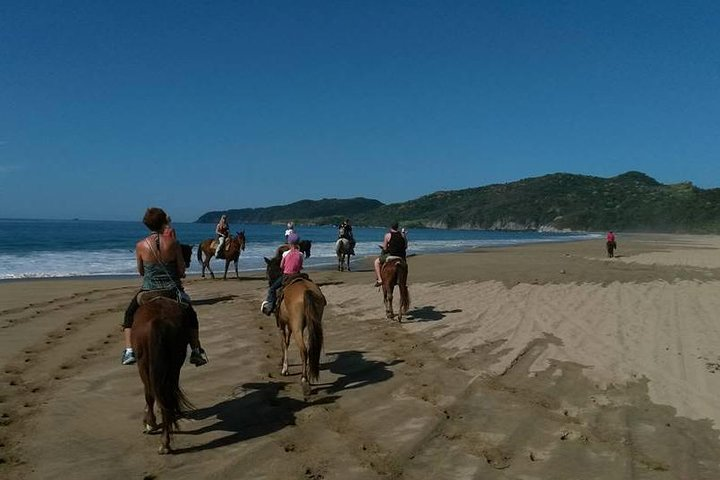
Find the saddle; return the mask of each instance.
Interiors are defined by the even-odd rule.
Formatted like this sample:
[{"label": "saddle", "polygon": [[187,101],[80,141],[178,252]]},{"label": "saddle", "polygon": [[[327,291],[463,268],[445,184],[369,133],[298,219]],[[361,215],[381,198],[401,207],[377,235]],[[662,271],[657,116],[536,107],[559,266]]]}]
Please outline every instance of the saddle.
[{"label": "saddle", "polygon": [[385,262],[386,264],[390,262],[397,261],[404,263],[405,263],[406,260],[403,258],[399,256],[396,256],[388,255],[385,260]]},{"label": "saddle", "polygon": [[176,290],[172,289],[165,289],[161,290],[152,290],[142,291],[137,294],[137,302],[141,306],[156,300],[160,298],[165,298],[173,300],[177,300],[177,295]]},{"label": "saddle", "polygon": [[309,275],[305,273],[296,273],[298,274],[291,275],[283,279],[282,288],[286,287],[292,284],[302,280],[309,280]]},{"label": "saddle", "polygon": [[141,306],[162,298],[170,299],[176,302],[182,307],[190,307],[190,298],[184,291],[177,289],[159,289],[157,290],[140,291],[136,296],[138,304]]}]

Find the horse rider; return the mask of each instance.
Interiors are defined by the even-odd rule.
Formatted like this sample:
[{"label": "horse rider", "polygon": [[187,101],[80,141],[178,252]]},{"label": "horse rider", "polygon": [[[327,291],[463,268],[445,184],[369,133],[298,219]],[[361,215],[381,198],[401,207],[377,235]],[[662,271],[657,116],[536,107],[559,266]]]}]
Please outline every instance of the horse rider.
[{"label": "horse rider", "polygon": [[185,265],[179,243],[174,239],[165,234],[169,224],[169,218],[161,208],[148,208],[142,221],[152,233],[136,243],[136,259],[138,272],[143,279],[141,290],[133,298],[124,315],[123,328],[125,346],[121,361],[122,365],[131,365],[136,363],[136,357],[131,345],[131,330],[135,312],[140,307],[137,298],[139,293],[152,290],[172,290],[183,297],[184,308],[190,332],[189,342],[192,349],[189,363],[200,366],[208,362],[199,340],[199,328],[197,314],[189,302],[189,296],[184,292],[181,281],[185,274]]},{"label": "horse rider", "polygon": [[395,256],[406,259],[407,241],[404,228],[402,232],[398,231],[399,226],[397,221],[391,225],[389,232],[385,236],[381,245],[381,254],[374,262],[374,267],[376,275],[376,281],[375,286],[378,287],[382,285],[381,272],[381,265],[385,263],[388,256]]},{"label": "horse rider", "polygon": [[609,231],[606,236],[606,243],[608,247],[612,247],[614,249],[618,248],[617,247],[615,235],[613,231]]},{"label": "horse rider", "polygon": [[287,228],[284,234],[285,240],[285,242],[289,244],[289,240],[290,235],[295,234],[296,235],[294,222],[291,221],[287,223]]},{"label": "horse rider", "polygon": [[283,253],[280,265],[283,274],[269,287],[267,297],[261,306],[261,312],[269,316],[275,309],[275,305],[277,297],[277,291],[282,285],[284,280],[290,276],[301,272],[303,265],[303,255],[299,249],[299,238],[297,234],[291,233],[288,237],[288,242],[290,249]]},{"label": "horse rider", "polygon": [[612,243],[613,245],[613,247],[616,241],[615,236],[615,235],[612,230],[607,233],[606,240],[608,243]]},{"label": "horse rider", "polygon": [[215,231],[216,235],[216,239],[218,243],[215,254],[216,258],[222,258],[220,254],[222,253],[225,246],[226,240],[228,239],[230,230],[227,220],[227,216],[223,214],[220,218]]},{"label": "horse rider", "polygon": [[338,229],[338,239],[347,239],[349,242],[349,246],[350,250],[348,253],[352,255],[356,255],[354,250],[356,243],[354,237],[350,220],[346,218],[340,225]]}]

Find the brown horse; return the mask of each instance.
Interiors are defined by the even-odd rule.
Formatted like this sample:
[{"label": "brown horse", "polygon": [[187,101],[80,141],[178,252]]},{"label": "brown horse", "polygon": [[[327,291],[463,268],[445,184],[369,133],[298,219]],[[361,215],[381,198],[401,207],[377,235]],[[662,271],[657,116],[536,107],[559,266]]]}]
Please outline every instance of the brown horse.
[{"label": "brown horse", "polygon": [[[299,245],[298,243],[299,250],[303,253],[305,258],[309,258],[311,256],[311,252],[312,240],[300,240]],[[290,248],[288,244],[283,244],[277,248],[276,252],[276,256],[280,256],[286,251]]]},{"label": "brown horse", "polygon": [[335,249],[338,262],[338,271],[344,271],[345,269],[350,272],[350,261],[351,253],[350,241],[345,238],[341,238],[336,241],[336,245]]},{"label": "brown horse", "polygon": [[[179,386],[179,377],[181,368],[185,360],[189,337],[189,331],[185,321],[185,311],[175,300],[159,297],[139,307],[135,314],[131,336],[132,346],[136,353],[138,369],[144,388],[146,407],[144,419],[144,427],[146,434],[161,431],[161,443],[158,453],[165,454],[171,451],[171,433],[178,428],[178,421],[192,407]],[[161,415],[162,424],[157,425],[154,408],[156,402]]]},{"label": "brown horse", "polygon": [[[281,335],[282,359],[281,375],[289,375],[287,353],[291,337],[293,337],[300,351],[301,362],[302,366],[301,383],[303,394],[307,397],[311,392],[309,381],[317,381],[319,374],[319,363],[323,342],[322,317],[326,303],[326,299],[317,285],[307,278],[300,277],[284,286],[282,294],[275,311],[277,324]],[[281,257],[277,256],[272,259],[265,258],[266,264],[266,273],[270,285],[281,275],[280,264]],[[307,327],[308,332],[307,347],[305,343],[304,332]]]},{"label": "brown horse", "polygon": [[[225,266],[223,279],[226,279],[230,261],[234,262],[236,277],[239,278],[238,265],[239,256],[245,248],[246,240],[244,231],[238,232],[236,237],[230,236],[226,241],[222,255],[217,258],[225,259]],[[214,273],[210,267],[210,262],[216,251],[217,243],[217,239],[209,238],[200,243],[197,254],[197,258],[202,267],[201,276],[205,279],[205,268],[209,271],[212,278],[215,278]]]},{"label": "brown horse", "polygon": [[609,258],[613,258],[614,256],[614,250],[617,249],[617,245],[615,241],[607,241],[606,244],[607,253]]},{"label": "brown horse", "polygon": [[386,311],[386,317],[391,320],[395,318],[393,310],[393,294],[395,286],[399,286],[400,300],[399,311],[397,317],[398,322],[402,322],[403,315],[406,314],[410,306],[410,298],[407,285],[408,267],[406,261],[398,257],[389,257],[382,266],[381,271],[382,287],[384,300]]}]

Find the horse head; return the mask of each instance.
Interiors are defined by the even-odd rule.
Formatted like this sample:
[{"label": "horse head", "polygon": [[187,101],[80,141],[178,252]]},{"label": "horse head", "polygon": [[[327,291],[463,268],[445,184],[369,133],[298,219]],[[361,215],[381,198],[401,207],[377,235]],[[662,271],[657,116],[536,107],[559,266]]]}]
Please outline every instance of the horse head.
[{"label": "horse head", "polygon": [[191,267],[190,266],[192,254],[192,249],[193,249],[192,245],[182,244],[180,244],[180,246],[186,269],[187,268]]},{"label": "horse head", "polygon": [[266,277],[268,281],[269,285],[271,285],[282,275],[282,271],[280,267],[281,260],[282,256],[276,256],[268,260],[268,257],[263,257],[265,261],[266,265]]},{"label": "horse head", "polygon": [[305,258],[309,258],[311,255],[311,248],[312,244],[311,240],[301,240],[299,243],[299,249],[305,256]]},{"label": "horse head", "polygon": [[245,249],[246,239],[244,230],[243,230],[239,232],[235,232],[237,233],[237,237],[236,237],[240,247],[240,251],[244,251]]}]

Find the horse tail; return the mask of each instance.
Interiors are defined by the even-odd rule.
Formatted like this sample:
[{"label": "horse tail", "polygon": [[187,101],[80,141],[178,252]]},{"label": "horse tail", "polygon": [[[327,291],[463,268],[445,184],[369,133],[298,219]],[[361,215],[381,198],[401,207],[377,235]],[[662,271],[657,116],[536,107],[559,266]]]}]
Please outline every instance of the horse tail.
[{"label": "horse tail", "polygon": [[403,262],[399,262],[396,270],[397,274],[397,281],[401,297],[400,302],[400,312],[404,313],[408,311],[410,307],[410,296],[407,284],[408,270],[407,264]]},{"label": "horse tail", "polygon": [[153,323],[150,334],[149,359],[149,377],[152,390],[162,415],[163,421],[168,429],[178,429],[177,422],[188,410],[194,408],[181,389],[179,383],[180,370],[185,358],[187,343],[187,333],[182,325],[183,321],[181,317],[177,323],[165,316],[159,316]]},{"label": "horse tail", "polygon": [[326,298],[320,293],[309,289],[304,292],[304,311],[306,323],[308,330],[308,376],[311,381],[319,379],[319,368],[320,356],[323,344],[323,332],[321,322],[324,308],[326,304]]},{"label": "horse tail", "polygon": [[202,258],[203,242],[201,242],[198,247],[197,254],[197,259],[202,265]]}]

